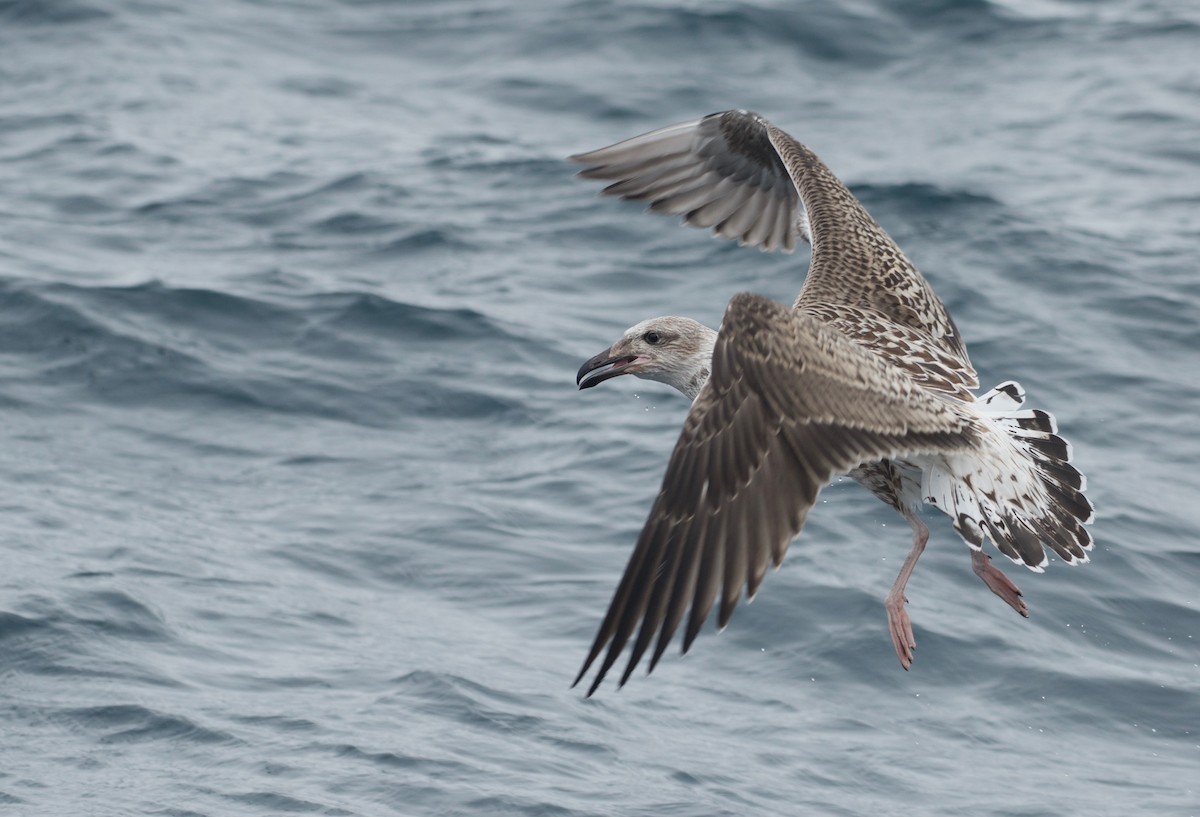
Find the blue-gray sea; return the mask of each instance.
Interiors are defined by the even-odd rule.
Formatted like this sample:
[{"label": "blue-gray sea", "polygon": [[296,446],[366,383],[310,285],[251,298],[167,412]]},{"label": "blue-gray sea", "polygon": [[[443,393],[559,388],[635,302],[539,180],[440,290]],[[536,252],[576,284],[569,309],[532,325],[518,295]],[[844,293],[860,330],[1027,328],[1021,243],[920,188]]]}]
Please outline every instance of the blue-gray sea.
[{"label": "blue-gray sea", "polygon": [[[7,815],[815,815],[1200,815],[1200,57],[1200,6],[1165,0],[809,0],[517,0],[0,0],[0,813]],[[732,106],[758,110],[816,150],[927,275],[961,327],[985,386],[1014,377],[1071,439],[1098,511],[1091,564],[1032,573],[998,561],[1025,592],[1032,616],[1019,618],[972,575],[967,550],[941,514],[908,592],[918,658],[904,673],[891,648],[881,602],[910,543],[904,521],[848,479],[828,488],[781,568],[720,635],[709,625],[686,657],[673,648],[654,672],[588,698],[570,688],[647,513],[688,404],[668,388],[628,377],[579,393],[574,371],[639,319],[675,312],[716,325],[730,296],[749,289],[789,303],[803,281],[808,252],[774,256],[739,247],[598,194],[563,157]]]}]

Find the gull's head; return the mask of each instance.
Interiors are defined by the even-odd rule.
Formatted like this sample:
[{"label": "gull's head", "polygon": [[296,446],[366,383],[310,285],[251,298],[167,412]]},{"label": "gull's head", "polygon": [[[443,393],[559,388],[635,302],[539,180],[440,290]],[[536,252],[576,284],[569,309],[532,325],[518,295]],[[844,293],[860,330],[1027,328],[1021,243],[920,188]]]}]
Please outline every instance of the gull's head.
[{"label": "gull's head", "polygon": [[671,385],[693,400],[709,377],[713,349],[717,332],[689,318],[669,316],[642,321],[629,329],[608,349],[585,362],[578,371],[577,382],[580,389],[586,389],[617,376],[627,374]]}]

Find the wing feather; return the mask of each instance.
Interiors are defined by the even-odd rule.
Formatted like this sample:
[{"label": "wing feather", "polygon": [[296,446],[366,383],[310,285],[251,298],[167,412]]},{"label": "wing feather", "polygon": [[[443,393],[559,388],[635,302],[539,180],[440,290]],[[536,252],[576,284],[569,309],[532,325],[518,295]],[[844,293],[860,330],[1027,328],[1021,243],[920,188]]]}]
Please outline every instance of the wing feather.
[{"label": "wing feather", "polygon": [[[757,116],[743,111],[719,114],[653,131],[599,150],[573,155],[570,159],[590,166],[581,172],[582,177],[616,181],[604,192],[632,199],[651,199],[651,211],[684,215],[687,223],[715,229],[713,233],[768,249],[782,248],[789,251],[794,247],[802,208],[798,194]],[[749,192],[736,206],[727,210],[719,204],[740,188]],[[777,236],[776,219],[785,225],[785,236]]]},{"label": "wing feather", "polygon": [[605,192],[626,198],[650,200],[651,211],[684,215],[685,223],[712,228],[714,234],[768,250],[793,250],[797,236],[812,243],[812,261],[795,306],[840,305],[867,310],[902,328],[920,333],[973,381],[975,377],[961,334],[927,281],[888,234],[814,152],[758,114],[743,110],[731,110],[647,133],[606,148],[570,157],[590,166],[581,172],[584,177],[616,180]]},{"label": "wing feather", "polygon": [[891,237],[871,216],[858,199],[811,150],[766,120],[760,121],[791,177],[803,203],[813,248],[809,272],[795,305],[842,304],[872,309],[898,324],[924,332],[960,361],[961,367],[972,371],[964,342],[942,301]]},{"label": "wing feather", "polygon": [[760,296],[741,294],[730,303],[714,351],[712,376],[692,407],[668,465],[660,491],[576,684],[608,647],[588,694],[593,693],[641,624],[621,684],[628,678],[658,633],[651,670],[686,617],[682,648],[687,651],[720,596],[718,622],[726,623],[743,591],[754,594],[770,561],[777,566],[823,486],[835,475],[866,461],[907,454],[958,452],[974,445],[976,432],[965,409],[924,389],[906,375],[811,316],[791,310]]}]

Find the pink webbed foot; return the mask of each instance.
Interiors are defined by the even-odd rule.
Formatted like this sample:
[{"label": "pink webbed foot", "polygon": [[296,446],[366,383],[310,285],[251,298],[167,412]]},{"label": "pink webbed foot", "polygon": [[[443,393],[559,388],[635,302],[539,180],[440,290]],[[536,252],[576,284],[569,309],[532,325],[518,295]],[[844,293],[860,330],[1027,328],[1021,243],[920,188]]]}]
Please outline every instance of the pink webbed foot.
[{"label": "pink webbed foot", "polygon": [[905,609],[907,598],[901,594],[889,594],[884,603],[887,614],[889,631],[895,651],[903,668],[908,670],[914,658],[915,640],[909,616]]},{"label": "pink webbed foot", "polygon": [[1029,617],[1028,609],[1021,597],[1021,591],[1007,576],[991,563],[990,557],[980,551],[972,551],[972,564],[975,574],[981,578],[991,591],[1003,600],[1018,613],[1024,617]]},{"label": "pink webbed foot", "polygon": [[929,533],[928,528],[911,512],[901,511],[913,530],[913,544],[884,602],[885,609],[887,613],[889,630],[896,653],[903,668],[907,671],[914,659],[915,639],[910,620],[904,605],[908,602],[904,592],[906,585],[927,542]]}]

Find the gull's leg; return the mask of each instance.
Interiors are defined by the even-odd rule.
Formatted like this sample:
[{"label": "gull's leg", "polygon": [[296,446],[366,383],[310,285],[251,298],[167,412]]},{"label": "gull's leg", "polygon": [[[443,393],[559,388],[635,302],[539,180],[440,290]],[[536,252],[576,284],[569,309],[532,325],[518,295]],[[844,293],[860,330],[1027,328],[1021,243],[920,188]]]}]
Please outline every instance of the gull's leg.
[{"label": "gull's leg", "polygon": [[975,574],[983,580],[990,590],[1002,599],[1019,614],[1025,617],[1029,615],[1027,607],[1021,598],[1021,593],[1017,586],[996,567],[990,564],[990,557],[980,551],[972,550],[972,566]]},{"label": "gull's leg", "polygon": [[913,533],[913,545],[891,589],[884,602],[887,614],[889,630],[897,656],[905,670],[912,664],[915,641],[909,617],[904,607],[907,600],[904,594],[905,587],[919,557],[925,548],[929,534],[927,526],[912,512],[905,512],[904,516],[911,526]]}]

